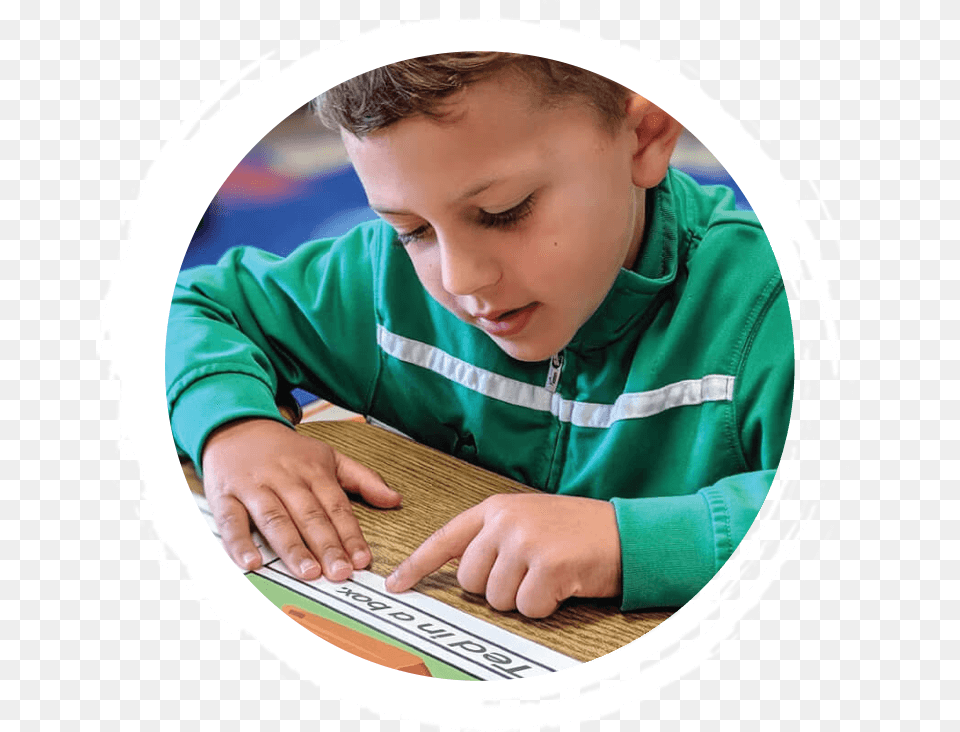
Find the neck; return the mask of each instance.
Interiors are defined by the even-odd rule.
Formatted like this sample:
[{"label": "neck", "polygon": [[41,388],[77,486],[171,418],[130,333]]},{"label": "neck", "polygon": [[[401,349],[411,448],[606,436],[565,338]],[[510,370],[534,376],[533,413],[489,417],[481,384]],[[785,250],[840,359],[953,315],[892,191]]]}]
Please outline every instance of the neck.
[{"label": "neck", "polygon": [[640,188],[634,188],[634,224],[630,248],[628,250],[626,257],[622,266],[625,269],[632,270],[638,258],[643,242],[643,238],[645,227],[645,213],[646,189]]}]

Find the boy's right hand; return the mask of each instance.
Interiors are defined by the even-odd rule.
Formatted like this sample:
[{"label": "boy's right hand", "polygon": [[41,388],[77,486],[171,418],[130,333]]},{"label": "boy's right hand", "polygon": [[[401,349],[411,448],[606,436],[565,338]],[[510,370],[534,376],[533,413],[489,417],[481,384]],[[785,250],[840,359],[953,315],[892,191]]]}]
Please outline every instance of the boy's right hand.
[{"label": "boy's right hand", "polygon": [[202,454],[203,488],[228,555],[244,570],[256,569],[263,561],[251,535],[251,521],[289,569],[300,578],[311,580],[323,575],[334,581],[346,580],[354,570],[369,566],[372,556],[344,491],[356,494],[378,508],[398,507],[402,496],[388,487],[376,472],[343,455],[321,441],[298,434],[285,425],[269,419],[243,419],[221,426],[209,436]]}]

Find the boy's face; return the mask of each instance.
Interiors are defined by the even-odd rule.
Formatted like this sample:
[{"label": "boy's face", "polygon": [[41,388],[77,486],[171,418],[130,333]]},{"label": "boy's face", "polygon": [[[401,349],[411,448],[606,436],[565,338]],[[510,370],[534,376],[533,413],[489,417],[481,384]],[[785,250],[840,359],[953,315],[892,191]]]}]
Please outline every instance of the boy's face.
[{"label": "boy's face", "polygon": [[636,258],[643,229],[643,192],[632,184],[631,162],[638,142],[635,131],[625,124],[613,134],[603,128],[590,108],[576,100],[556,109],[539,104],[524,82],[503,76],[473,85],[452,101],[451,116],[441,123],[424,117],[408,118],[360,139],[345,132],[344,141],[373,208],[398,231],[423,286],[437,301],[462,320],[484,330],[508,355],[523,361],[543,361],[563,348],[603,301],[621,267],[631,267]]}]

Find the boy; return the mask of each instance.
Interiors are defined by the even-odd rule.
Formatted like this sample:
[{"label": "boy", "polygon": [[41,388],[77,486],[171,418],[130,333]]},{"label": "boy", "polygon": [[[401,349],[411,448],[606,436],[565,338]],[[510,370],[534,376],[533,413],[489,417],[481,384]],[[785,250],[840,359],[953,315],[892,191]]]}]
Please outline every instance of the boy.
[{"label": "boy", "polygon": [[318,103],[324,120],[338,127],[378,220],[334,240],[307,243],[283,260],[252,249],[232,250],[217,265],[183,273],[173,300],[167,347],[168,395],[176,444],[202,468],[205,490],[230,556],[246,570],[262,561],[250,537],[251,520],[291,570],[306,578],[343,579],[372,560],[344,492],[380,507],[397,507],[401,498],[374,473],[319,442],[290,431],[275,407],[277,394],[297,385],[395,427],[415,439],[538,488],[541,494],[496,497],[456,517],[401,564],[387,580],[388,590],[403,591],[451,559],[459,556],[458,582],[468,591],[484,595],[492,607],[535,617],[549,616],[567,597],[620,597],[623,610],[685,604],[733,552],[761,507],[782,452],[792,399],[793,349],[789,312],[776,261],[755,216],[734,210],[732,192],[702,187],[667,166],[682,128],[642,97],[589,72],[545,59],[498,53],[466,53],[413,59],[362,75],[324,94]]}]

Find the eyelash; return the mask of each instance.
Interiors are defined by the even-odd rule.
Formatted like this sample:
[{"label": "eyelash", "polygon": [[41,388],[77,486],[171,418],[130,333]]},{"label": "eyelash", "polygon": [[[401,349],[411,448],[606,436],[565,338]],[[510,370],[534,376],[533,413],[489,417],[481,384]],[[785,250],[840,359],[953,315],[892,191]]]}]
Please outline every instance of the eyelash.
[{"label": "eyelash", "polygon": [[531,194],[518,205],[506,211],[494,214],[481,210],[479,216],[479,221],[481,225],[487,228],[509,228],[518,223],[532,212],[535,194]]},{"label": "eyelash", "polygon": [[[477,223],[486,228],[493,228],[510,229],[532,213],[535,194],[531,194],[516,206],[508,210],[494,214],[480,210]],[[408,233],[398,233],[395,242],[400,246],[405,246],[424,239],[430,228],[429,225],[424,225]]]}]

